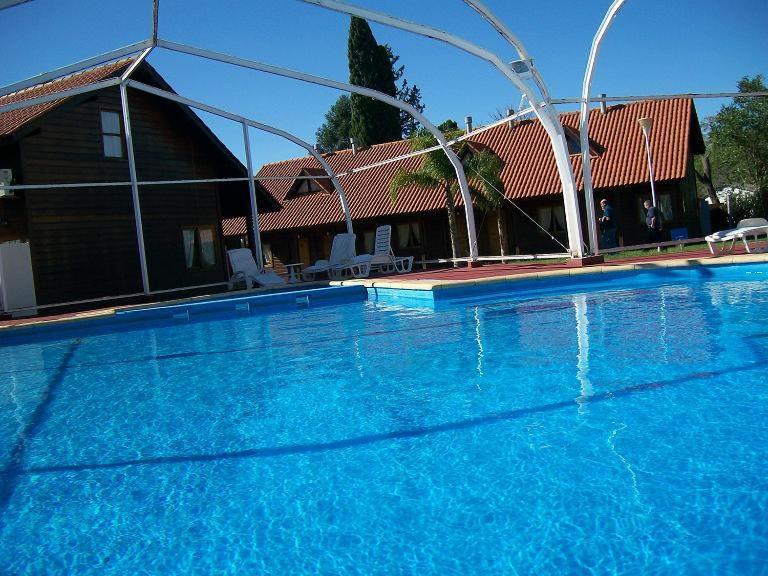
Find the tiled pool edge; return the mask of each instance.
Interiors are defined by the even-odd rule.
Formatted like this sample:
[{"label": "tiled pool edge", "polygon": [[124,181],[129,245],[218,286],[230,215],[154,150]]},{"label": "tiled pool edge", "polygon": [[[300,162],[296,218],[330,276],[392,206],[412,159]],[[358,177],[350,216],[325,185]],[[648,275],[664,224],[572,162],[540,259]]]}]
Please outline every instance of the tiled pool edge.
[{"label": "tiled pool edge", "polygon": [[[695,258],[573,268],[464,280],[392,280],[360,279],[332,282],[333,286],[345,286],[360,285],[366,287],[370,299],[383,302],[433,305],[438,301],[460,297],[466,294],[482,294],[495,291],[527,291],[546,288],[548,284],[562,287],[568,284],[562,281],[571,277],[575,281],[569,284],[575,287],[598,284],[610,284],[612,280],[618,280],[630,277],[642,277],[643,272],[658,272],[652,277],[657,279],[661,271],[666,278],[686,280],[702,274],[707,269],[727,267],[737,268],[744,265],[768,264],[768,253],[724,256],[717,258]],[[542,280],[551,282],[539,284]]]},{"label": "tiled pool edge", "polygon": [[[84,312],[63,318],[42,318],[19,325],[0,325],[0,343],[6,337],[24,336],[69,327],[115,325],[115,320],[121,318],[132,321],[146,319],[172,319],[176,315],[185,313],[197,317],[203,314],[233,311],[247,302],[249,312],[277,310],[297,306],[296,300],[309,296],[319,302],[329,303],[351,301],[376,300],[387,295],[386,301],[432,305],[438,300],[461,296],[461,289],[479,294],[496,291],[504,284],[524,290],[536,289],[539,280],[550,280],[561,287],[568,284],[556,280],[575,278],[574,286],[595,284],[594,277],[614,273],[625,273],[614,276],[617,280],[637,272],[676,269],[689,272],[678,277],[690,277],[693,269],[751,264],[768,263],[768,253],[721,256],[717,258],[692,258],[573,268],[463,280],[432,280],[364,279],[315,283],[316,288],[298,287],[290,291],[273,292],[257,291],[199,296],[162,303],[142,304]],[[330,294],[353,295],[352,299],[334,298]],[[348,289],[338,292],[322,292],[340,288]]]},{"label": "tiled pool edge", "polygon": [[327,287],[275,292],[247,292],[238,296],[218,297],[134,306],[118,309],[111,309],[89,312],[65,318],[43,320],[16,326],[7,326],[0,329],[0,346],[6,342],[39,334],[74,332],[85,329],[111,327],[118,329],[148,321],[173,322],[200,320],[212,315],[243,315],[262,312],[271,312],[314,306],[367,301],[367,291],[363,286]]}]

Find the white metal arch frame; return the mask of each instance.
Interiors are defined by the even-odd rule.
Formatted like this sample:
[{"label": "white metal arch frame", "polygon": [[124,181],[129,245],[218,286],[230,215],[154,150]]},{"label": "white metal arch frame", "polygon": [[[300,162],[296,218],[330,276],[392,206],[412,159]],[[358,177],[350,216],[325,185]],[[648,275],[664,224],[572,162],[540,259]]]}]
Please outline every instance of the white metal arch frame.
[{"label": "white metal arch frame", "polygon": [[326,9],[362,18],[392,27],[444,42],[489,62],[506,76],[527,98],[550,139],[563,191],[570,251],[573,256],[579,258],[584,255],[581,225],[577,192],[564,131],[557,112],[550,103],[547,89],[519,39],[506,28],[479,0],[463,0],[480,14],[515,47],[521,58],[525,59],[542,94],[542,99],[520,78],[516,72],[497,55],[464,39],[439,29],[346,3],[333,0],[300,0]]},{"label": "white metal arch frame", "polygon": [[441,131],[414,107],[398,99],[379,91],[285,68],[186,45],[159,39],[157,43],[158,47],[190,55],[197,56],[263,72],[366,96],[382,101],[408,113],[435,137],[453,166],[458,178],[461,195],[466,207],[465,214],[468,235],[470,260],[475,261],[478,257],[478,251],[474,216],[468,182],[460,160],[450,147]]},{"label": "white metal arch frame", "polygon": [[582,153],[583,178],[588,227],[589,243],[591,251],[595,255],[599,254],[599,248],[594,203],[594,194],[591,175],[591,161],[589,153],[588,127],[589,117],[589,100],[595,64],[603,37],[624,4],[625,0],[614,0],[607,12],[593,40],[589,54],[583,82],[580,107],[580,142]]},{"label": "white metal arch frame", "polygon": [[[268,132],[286,139],[306,149],[322,166],[338,191],[341,204],[345,214],[345,219],[348,232],[352,232],[352,222],[345,192],[334,171],[320,153],[309,143],[286,131],[219,108],[215,107],[133,80],[127,80],[126,86],[136,89],[228,119],[262,131]],[[249,180],[254,181],[251,167],[249,171]],[[251,163],[249,150],[246,150],[247,161]],[[246,136],[246,147],[250,147]]]},{"label": "white metal arch frame", "polygon": [[81,70],[85,67],[101,64],[114,59],[141,53],[135,62],[119,77],[47,95],[0,106],[0,113],[25,108],[30,106],[119,85],[123,110],[132,193],[143,288],[146,295],[150,292],[145,250],[135,162],[133,155],[132,135],[126,87],[128,86],[238,122],[243,124],[247,161],[251,214],[255,239],[254,250],[258,262],[262,262],[262,254],[252,161],[247,126],[283,137],[306,149],[323,167],[338,193],[348,232],[353,232],[351,214],[344,190],[335,173],[327,162],[312,145],[292,134],[283,130],[159,89],[129,79],[131,74],[152,51],[155,43],[146,41],[77,63],[9,85],[0,90],[0,96],[10,93]]}]

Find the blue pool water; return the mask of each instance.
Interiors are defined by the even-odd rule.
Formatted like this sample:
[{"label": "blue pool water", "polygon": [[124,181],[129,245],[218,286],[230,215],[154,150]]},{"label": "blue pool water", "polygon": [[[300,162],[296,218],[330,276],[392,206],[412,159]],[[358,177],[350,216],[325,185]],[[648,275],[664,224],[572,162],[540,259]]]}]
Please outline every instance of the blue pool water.
[{"label": "blue pool water", "polygon": [[362,301],[184,323],[164,322],[45,338],[37,334],[0,348],[0,574],[565,574],[765,574],[768,557],[768,281],[719,280],[583,291],[564,295],[485,295],[473,303],[469,297],[433,309]]}]

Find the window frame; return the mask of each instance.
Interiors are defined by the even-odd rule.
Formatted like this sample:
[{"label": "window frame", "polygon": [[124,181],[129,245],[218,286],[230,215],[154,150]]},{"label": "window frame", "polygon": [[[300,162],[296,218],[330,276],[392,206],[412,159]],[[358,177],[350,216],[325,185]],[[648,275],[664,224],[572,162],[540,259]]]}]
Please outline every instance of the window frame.
[{"label": "window frame", "polygon": [[[101,151],[102,158],[109,160],[124,160],[126,157],[125,133],[123,125],[121,111],[107,108],[99,108],[100,135]],[[105,144],[107,137],[118,138],[120,149],[120,155],[108,155]],[[118,132],[107,131],[104,120],[104,114],[114,114],[117,118],[117,122]]]},{"label": "window frame", "polygon": [[[202,270],[209,270],[215,268],[219,265],[219,243],[217,231],[217,227],[212,224],[202,224],[204,225],[186,226],[182,226],[181,233],[184,252],[184,260],[185,270],[189,271]],[[209,253],[213,260],[206,262],[206,253],[203,247],[203,238],[201,232],[210,232],[212,249]],[[190,264],[187,236],[188,231],[193,232],[192,241],[192,259]]]}]

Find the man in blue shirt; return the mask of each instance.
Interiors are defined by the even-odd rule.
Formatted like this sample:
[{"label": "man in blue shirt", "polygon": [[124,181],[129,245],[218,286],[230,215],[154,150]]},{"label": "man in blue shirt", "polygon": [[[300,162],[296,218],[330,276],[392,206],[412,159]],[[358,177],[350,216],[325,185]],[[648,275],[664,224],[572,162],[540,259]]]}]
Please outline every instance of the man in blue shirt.
[{"label": "man in blue shirt", "polygon": [[602,215],[599,219],[601,234],[601,243],[603,248],[613,248],[617,246],[617,226],[613,208],[604,197],[600,202],[600,204],[602,211]]},{"label": "man in blue shirt", "polygon": [[648,231],[648,243],[657,243],[661,241],[662,221],[662,212],[647,199],[644,203],[644,207],[646,210],[646,223]]}]

